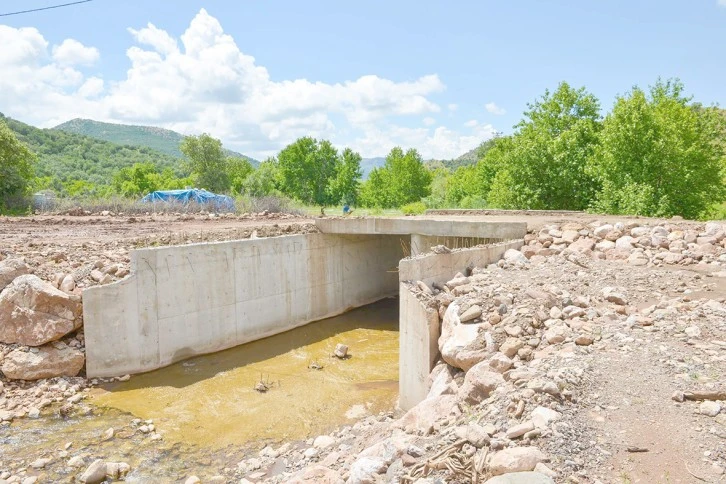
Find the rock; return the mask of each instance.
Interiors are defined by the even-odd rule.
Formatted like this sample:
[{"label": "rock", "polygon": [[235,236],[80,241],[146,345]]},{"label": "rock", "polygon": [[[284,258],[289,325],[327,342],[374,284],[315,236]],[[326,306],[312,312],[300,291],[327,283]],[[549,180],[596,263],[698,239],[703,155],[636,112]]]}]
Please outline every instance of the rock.
[{"label": "rock", "polygon": [[595,248],[596,244],[595,240],[587,237],[583,237],[574,242],[575,243],[570,244],[569,249],[579,252],[586,252],[591,251]]},{"label": "rock", "polygon": [[106,462],[106,476],[114,480],[118,480],[122,479],[127,475],[130,470],[130,466],[126,463],[123,462],[119,463],[111,462]]},{"label": "rock", "polygon": [[101,440],[105,441],[109,440],[113,438],[115,434],[115,430],[111,427],[106,430],[102,435]]},{"label": "rock", "polygon": [[184,482],[184,484],[197,484],[201,483],[201,481],[198,476],[193,475],[191,476],[189,476]]},{"label": "rock", "polygon": [[334,438],[327,435],[321,435],[316,438],[313,443],[313,447],[317,449],[326,449],[334,445],[336,441]]},{"label": "rock", "polygon": [[54,287],[49,283],[43,281],[34,275],[23,275],[18,277],[0,293],[0,342],[9,343],[16,343],[29,346],[39,346],[45,343],[56,340],[81,326],[82,305],[79,297],[67,294]]},{"label": "rock", "polygon": [[338,343],[335,348],[334,352],[334,356],[335,356],[340,359],[345,359],[348,355],[347,356],[348,350],[348,346],[344,344]]},{"label": "rock", "polygon": [[425,434],[430,432],[434,424],[440,419],[448,417],[452,413],[459,413],[456,395],[445,394],[437,397],[427,398],[412,408],[399,419],[396,426],[403,429],[423,432]]},{"label": "rock", "polygon": [[513,472],[515,473],[510,473],[493,477],[485,482],[485,484],[555,484],[552,478],[540,472]]},{"label": "rock", "polygon": [[720,413],[721,409],[721,405],[714,401],[705,401],[700,404],[699,408],[699,412],[704,415],[711,417],[714,417]]},{"label": "rock", "polygon": [[466,371],[474,365],[481,361],[486,357],[486,353],[482,353],[482,345],[476,346],[481,324],[463,324],[458,316],[459,308],[458,303],[452,302],[445,311],[441,326],[441,335],[438,341],[440,351],[444,361],[453,367],[460,368]]},{"label": "rock", "polygon": [[493,355],[489,360],[489,366],[495,371],[499,373],[504,373],[512,367],[513,363],[511,359],[502,353],[498,352]]},{"label": "rock", "polygon": [[627,301],[626,296],[622,294],[617,292],[611,287],[607,287],[602,290],[603,295],[605,296],[605,300],[614,304],[623,306],[627,305]]},{"label": "rock", "polygon": [[515,249],[509,249],[504,253],[503,259],[507,262],[513,264],[522,265],[529,264],[530,262],[523,253]]},{"label": "rock", "polygon": [[471,443],[474,447],[481,448],[490,445],[490,436],[481,425],[475,423],[471,423],[465,426],[460,426],[455,429],[456,436],[460,439],[465,439]]},{"label": "rock", "polygon": [[526,421],[509,428],[506,432],[506,436],[510,439],[514,439],[518,438],[527,433],[535,429],[535,424],[531,421]]},{"label": "rock", "polygon": [[308,459],[311,459],[318,456],[319,454],[319,450],[313,447],[310,447],[303,452],[304,457]]},{"label": "rock", "polygon": [[537,464],[546,460],[546,456],[536,447],[531,446],[529,447],[515,447],[502,450],[496,453],[491,459],[489,467],[491,474],[495,476],[515,472],[530,471],[534,469]]},{"label": "rock", "polygon": [[19,258],[12,257],[4,260],[0,261],[0,292],[2,290],[18,277],[29,273],[29,267]]},{"label": "rock", "polygon": [[52,458],[39,458],[30,463],[30,467],[34,469],[41,469],[45,467],[47,465],[52,462]]},{"label": "rock", "polygon": [[37,349],[37,352],[24,351],[17,349],[10,352],[3,360],[1,369],[7,378],[11,379],[34,380],[64,376],[76,376],[83,367],[85,360],[84,354],[79,350],[66,346],[59,349],[53,346],[47,345]]},{"label": "rock", "polygon": [[613,230],[613,226],[610,224],[606,224],[596,228],[593,232],[597,237],[602,238],[603,238],[609,233]]},{"label": "rock", "polygon": [[701,331],[699,327],[694,325],[687,327],[684,329],[684,333],[691,338],[699,338],[701,335]]},{"label": "rock", "polygon": [[583,346],[587,346],[593,344],[594,340],[591,336],[587,335],[579,335],[575,340],[576,345]]},{"label": "rock", "polygon": [[466,322],[471,321],[478,318],[482,315],[482,309],[479,305],[474,305],[470,307],[459,316],[459,318],[462,323]]},{"label": "rock", "polygon": [[308,467],[292,475],[289,479],[285,481],[288,484],[301,484],[305,483],[314,484],[341,484],[344,482],[336,471],[322,465],[313,465],[315,466]]},{"label": "rock", "polygon": [[510,358],[514,357],[517,353],[524,345],[524,344],[520,339],[516,338],[507,338],[504,343],[500,346],[499,350],[506,356]]},{"label": "rock", "polygon": [[59,289],[64,292],[70,294],[76,288],[75,280],[71,274],[69,274],[64,276],[64,277],[60,284]]},{"label": "rock", "polygon": [[379,458],[368,457],[364,457],[357,460],[351,465],[349,478],[346,482],[349,484],[375,484],[377,481],[377,476],[386,472],[388,467],[385,462],[385,461]]},{"label": "rock", "polygon": [[580,236],[579,232],[575,230],[564,230],[561,237],[566,243],[571,244],[578,240]]},{"label": "rock", "polygon": [[619,249],[627,249],[629,250],[634,248],[633,244],[634,238],[630,236],[622,236],[615,241],[615,247]]},{"label": "rock", "polygon": [[467,372],[462,386],[458,394],[460,399],[470,404],[475,404],[480,402],[487,397],[500,385],[505,382],[501,374],[491,371],[488,362],[484,361],[475,365]]},{"label": "rock", "polygon": [[102,459],[97,459],[86,469],[80,477],[79,480],[81,483],[90,484],[98,484],[102,482],[106,479],[106,464]]},{"label": "rock", "polygon": [[81,456],[75,456],[71,458],[70,458],[67,463],[68,467],[72,467],[75,468],[83,466],[84,464],[85,459]]},{"label": "rock", "polygon": [[554,410],[545,407],[539,406],[534,409],[531,413],[531,419],[535,427],[539,429],[543,429],[547,428],[550,423],[557,420],[561,419],[561,414]]}]

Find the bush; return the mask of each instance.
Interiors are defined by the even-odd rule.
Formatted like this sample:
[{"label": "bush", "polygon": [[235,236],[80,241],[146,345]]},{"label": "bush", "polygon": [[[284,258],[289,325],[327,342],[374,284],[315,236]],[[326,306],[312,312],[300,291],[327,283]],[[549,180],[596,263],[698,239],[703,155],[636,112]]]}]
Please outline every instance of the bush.
[{"label": "bush", "polygon": [[402,206],[401,209],[404,215],[419,215],[424,213],[426,209],[426,205],[423,202],[420,201],[411,203]]},{"label": "bush", "polygon": [[304,215],[303,211],[292,208],[290,199],[285,197],[272,195],[257,197],[243,195],[235,198],[235,205],[238,213],[257,213],[265,211],[269,213],[289,213],[299,215]]}]

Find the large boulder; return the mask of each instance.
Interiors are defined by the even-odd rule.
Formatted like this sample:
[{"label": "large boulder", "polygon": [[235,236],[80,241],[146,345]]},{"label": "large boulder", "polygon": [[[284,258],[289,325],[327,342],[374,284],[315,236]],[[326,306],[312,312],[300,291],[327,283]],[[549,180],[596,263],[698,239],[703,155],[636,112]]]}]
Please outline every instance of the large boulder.
[{"label": "large boulder", "polygon": [[396,427],[401,428],[409,432],[419,432],[427,434],[432,430],[435,423],[439,420],[447,417],[452,414],[458,415],[460,410],[457,404],[457,395],[444,394],[435,397],[427,398],[412,408],[397,421]]},{"label": "large boulder", "polygon": [[496,476],[486,481],[484,484],[554,484],[554,480],[550,477],[544,474],[537,472],[516,472],[507,474]]},{"label": "large boulder", "polygon": [[288,484],[301,484],[305,483],[324,484],[341,484],[345,482],[336,471],[333,470],[322,465],[313,465],[315,466],[305,468],[302,470],[292,475],[288,481]]},{"label": "large boulder", "polygon": [[4,375],[10,379],[34,380],[64,376],[75,376],[82,370],[85,360],[85,356],[81,351],[63,344],[55,344],[58,346],[49,345],[27,351],[16,349],[10,352],[3,360],[1,369]]},{"label": "large boulder", "polygon": [[354,462],[351,466],[349,477],[347,481],[348,484],[375,484],[378,480],[379,475],[385,473],[388,467],[383,459],[367,457],[363,457]]},{"label": "large boulder", "polygon": [[0,261],[0,292],[15,279],[22,275],[28,274],[29,270],[27,265],[20,259],[16,258],[10,258]]},{"label": "large boulder", "polygon": [[34,275],[20,275],[0,293],[0,342],[7,343],[16,343],[29,346],[39,346],[58,339],[80,327],[82,323],[82,305],[79,297],[67,294]]},{"label": "large boulder", "polygon": [[488,361],[483,361],[473,366],[466,374],[464,383],[459,391],[459,398],[465,402],[473,405],[478,403],[485,399],[499,386],[505,383],[501,374],[491,370]]},{"label": "large boulder", "polygon": [[514,447],[505,449],[494,454],[490,462],[490,471],[494,476],[516,472],[533,471],[537,464],[544,461],[547,457],[536,447],[531,446],[529,447]]},{"label": "large boulder", "polygon": [[444,314],[441,329],[441,335],[438,342],[443,360],[451,366],[467,371],[474,365],[487,358],[489,354],[483,335],[479,335],[483,324],[462,323],[459,314],[459,305],[454,301],[448,307]]}]

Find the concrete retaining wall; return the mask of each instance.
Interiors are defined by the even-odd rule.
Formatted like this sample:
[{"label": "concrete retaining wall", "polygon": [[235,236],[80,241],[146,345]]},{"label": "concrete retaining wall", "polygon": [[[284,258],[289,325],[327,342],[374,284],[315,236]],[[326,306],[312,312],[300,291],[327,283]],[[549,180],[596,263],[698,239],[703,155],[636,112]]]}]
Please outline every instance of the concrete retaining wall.
[{"label": "concrete retaining wall", "polygon": [[439,352],[438,341],[440,334],[440,322],[438,312],[428,308],[411,293],[403,282],[408,281],[414,282],[420,280],[430,285],[435,282],[441,284],[449,280],[458,272],[465,272],[467,268],[484,267],[498,261],[509,248],[519,249],[523,246],[523,239],[488,246],[461,250],[446,254],[428,254],[399,261],[399,287],[400,307],[399,321],[400,341],[399,406],[404,410],[408,410],[424,399],[429,392],[428,377]]},{"label": "concrete retaining wall", "polygon": [[89,377],[115,376],[152,370],[192,356],[218,351],[275,334],[396,294],[399,285],[395,269],[403,254],[400,237],[393,235],[347,235],[310,234],[138,250],[132,252],[132,275],[117,283],[90,288],[83,292],[87,367]]}]

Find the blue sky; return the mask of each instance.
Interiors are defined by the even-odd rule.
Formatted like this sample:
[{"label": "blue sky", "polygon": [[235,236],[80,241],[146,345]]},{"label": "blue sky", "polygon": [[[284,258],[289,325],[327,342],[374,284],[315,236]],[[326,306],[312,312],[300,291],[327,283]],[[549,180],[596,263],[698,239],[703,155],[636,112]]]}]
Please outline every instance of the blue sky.
[{"label": "blue sky", "polygon": [[[427,157],[445,158],[457,156],[497,131],[510,132],[527,104],[562,80],[590,89],[608,110],[615,96],[635,85],[647,86],[658,77],[680,77],[698,101],[726,105],[726,0],[594,1],[364,1],[190,1],[95,0],[89,4],[0,18],[0,112],[45,128],[74,117],[163,126],[187,133],[209,132],[229,146],[263,159],[299,136],[308,134],[333,140],[338,146],[351,146],[367,157],[384,155],[393,146],[416,147]],[[62,3],[54,0],[3,0],[0,13]]]}]

